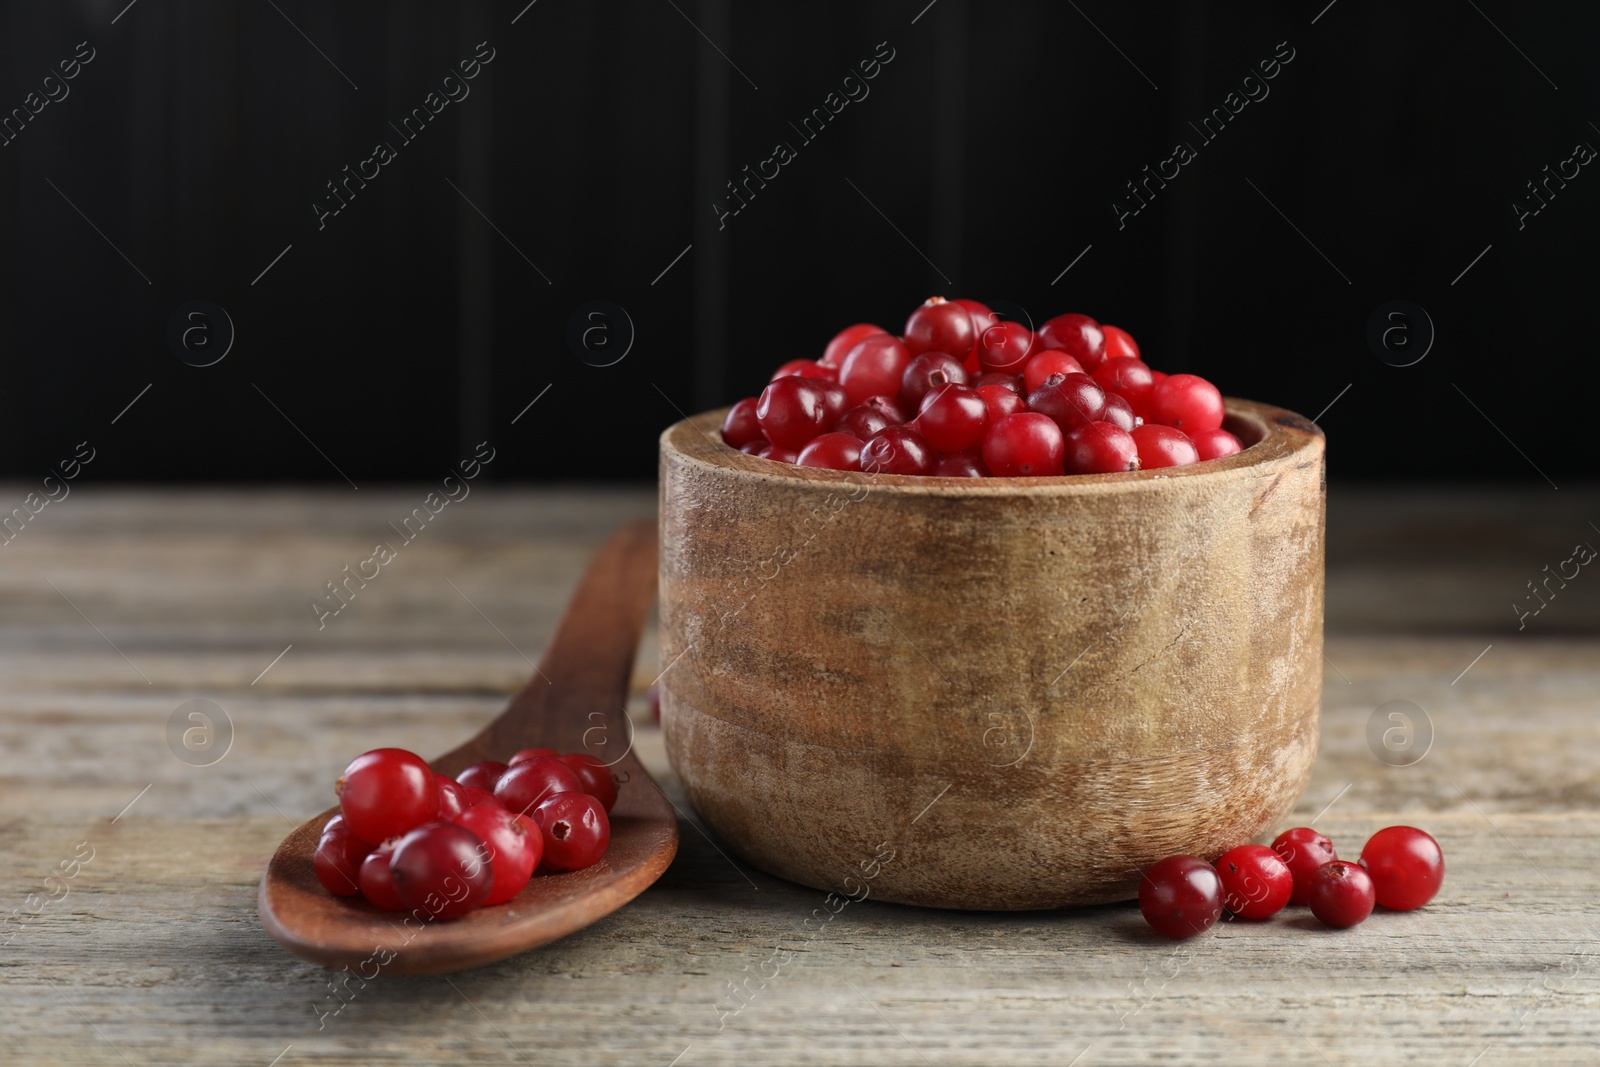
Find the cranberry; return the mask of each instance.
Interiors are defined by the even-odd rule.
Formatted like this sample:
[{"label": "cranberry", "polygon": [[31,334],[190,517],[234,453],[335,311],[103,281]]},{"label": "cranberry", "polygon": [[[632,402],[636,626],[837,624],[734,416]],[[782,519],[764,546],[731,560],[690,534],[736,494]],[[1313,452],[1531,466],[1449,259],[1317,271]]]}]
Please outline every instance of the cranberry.
[{"label": "cranberry", "polygon": [[457,918],[482,905],[491,890],[493,876],[488,847],[478,836],[460,825],[436,821],[427,823],[410,831],[395,845],[391,865],[392,883],[404,907],[425,913],[432,919],[445,920]]},{"label": "cranberry", "polygon": [[1083,314],[1069,313],[1048,320],[1039,330],[1039,345],[1044,348],[1062,350],[1076,358],[1087,372],[1092,372],[1105,356],[1104,332],[1095,320]]},{"label": "cranberry", "polygon": [[933,451],[920,435],[908,426],[891,426],[881,431],[863,445],[860,458],[861,470],[870,473],[905,475],[929,474],[935,457]]},{"label": "cranberry", "polygon": [[1046,379],[1056,374],[1083,373],[1083,368],[1076,358],[1058,349],[1045,349],[1030,356],[1023,369],[1023,379],[1025,392],[1030,393],[1037,389]]},{"label": "cranberry", "polygon": [[544,841],[544,864],[552,870],[577,870],[593,865],[604,855],[610,839],[610,824],[605,810],[598,799],[583,793],[564,793],[551,797],[534,810],[534,820],[542,830]]},{"label": "cranberry", "polygon": [[527,883],[543,855],[543,835],[527,815],[514,814],[496,805],[480,805],[467,811],[454,822],[475,834],[488,848],[488,857],[492,874],[491,889],[482,903],[486,906],[503,903],[515,897]]},{"label": "cranberry", "polygon": [[1008,389],[1020,398],[1025,398],[1029,391],[1026,387],[1024,380],[1021,376],[1004,372],[991,371],[982,373],[970,383],[976,388],[999,385]]},{"label": "cranberry", "polygon": [[1127,357],[1107,358],[1095,370],[1092,376],[1107,392],[1119,394],[1133,405],[1141,403],[1153,387],[1153,376],[1149,367],[1139,360]]},{"label": "cranberry", "polygon": [[936,461],[931,472],[934,476],[947,477],[972,478],[987,477],[990,473],[979,455],[967,452],[942,454]]},{"label": "cranberry", "polygon": [[887,331],[873,324],[860,323],[850,326],[841,331],[830,340],[819,362],[823,365],[837,367],[841,364],[845,356],[856,344],[870,336],[881,334],[887,335]]},{"label": "cranberry", "polygon": [[963,358],[972,350],[977,334],[968,309],[959,304],[945,301],[942,297],[933,297],[912,312],[906,323],[904,331],[904,346],[913,357],[927,352],[950,353]]},{"label": "cranberry", "polygon": [[1198,431],[1189,435],[1201,461],[1224,457],[1242,451],[1242,443],[1230,432],[1221,428],[1207,431]]},{"label": "cranberry", "polygon": [[1375,901],[1373,882],[1365,868],[1347,861],[1333,860],[1317,869],[1310,881],[1308,900],[1313,915],[1327,925],[1337,928],[1353,927],[1366,919],[1373,909]]},{"label": "cranberry", "polygon": [[1151,423],[1146,423],[1135,428],[1131,434],[1137,446],[1141,469],[1153,469],[1189,465],[1199,461],[1198,453],[1189,438],[1181,431],[1169,426]]},{"label": "cranberry", "polygon": [[783,364],[775,371],[770,380],[775,380],[781,377],[793,375],[821,381],[837,382],[838,368],[810,360],[796,359]]},{"label": "cranberry", "polygon": [[1021,374],[1028,358],[1035,346],[1034,335],[1025,325],[1014,321],[1000,321],[986,328],[979,336],[976,350],[980,364],[987,371],[1002,371],[1013,374]]},{"label": "cranberry", "polygon": [[571,753],[559,758],[569,766],[577,776],[584,792],[599,800],[608,813],[613,809],[618,796],[618,785],[609,767],[588,753]]},{"label": "cranberry", "polygon": [[982,448],[984,462],[994,475],[1005,477],[1059,475],[1063,473],[1064,441],[1060,428],[1048,416],[1034,412],[1019,412],[1004,416],[993,423],[985,437]]},{"label": "cranberry", "polygon": [[[903,423],[905,419],[891,416],[886,398],[874,397],[863,404],[849,410],[837,423],[835,432],[849,433],[863,441],[868,439],[887,427]],[[896,407],[891,414],[898,416],[899,412]]]},{"label": "cranberry", "polygon": [[1225,412],[1221,394],[1214,385],[1205,379],[1191,374],[1175,374],[1167,377],[1154,387],[1148,399],[1149,420],[1178,428],[1186,432],[1217,429],[1221,426]]},{"label": "cranberry", "polygon": [[959,298],[951,301],[967,310],[974,329],[974,350],[977,337],[995,321],[994,312],[987,305],[975,300],[964,298]]},{"label": "cranberry", "polygon": [[1126,331],[1114,326],[1101,324],[1104,341],[1104,355],[1107,360],[1117,358],[1140,358],[1140,349],[1133,337]]},{"label": "cranberry", "polygon": [[845,471],[859,471],[861,467],[860,461],[863,444],[860,438],[850,432],[833,432],[820,435],[805,446],[797,455],[797,465]]},{"label": "cranberry", "polygon": [[336,831],[348,832],[348,827],[341,812],[335,812],[325,824],[321,832],[321,836],[326,836]]},{"label": "cranberry", "polygon": [[1212,926],[1221,916],[1223,892],[1220,876],[1210,863],[1196,856],[1178,855],[1162,859],[1143,874],[1138,894],[1140,910],[1148,924],[1157,932],[1170,938],[1181,939],[1197,935]]},{"label": "cranberry", "polygon": [[319,881],[331,893],[337,896],[352,896],[360,893],[359,870],[371,847],[350,833],[346,826],[341,825],[323,833],[315,852],[313,866]]},{"label": "cranberry", "polygon": [[848,392],[840,385],[830,382],[820,383],[823,391],[825,416],[824,431],[833,429],[846,412],[852,407]]},{"label": "cranberry", "polygon": [[1051,376],[1029,394],[1027,402],[1030,410],[1047,416],[1057,423],[1064,434],[1090,422],[1099,421],[1104,413],[1106,393],[1089,375],[1079,373]]},{"label": "cranberry", "polygon": [[449,821],[466,808],[463,788],[458,782],[444,775],[436,774],[435,778],[438,789],[439,803],[434,817],[444,821]]},{"label": "cranberry", "polygon": [[362,896],[373,905],[384,910],[404,910],[406,906],[399,896],[394,886],[391,866],[393,851],[399,839],[391,839],[367,855],[360,865],[359,880]]},{"label": "cranberry", "polygon": [[522,749],[511,756],[506,766],[514,766],[527,761],[538,758],[558,758],[559,754],[555,749],[547,747],[532,747]]},{"label": "cranberry", "polygon": [[1139,459],[1136,445],[1129,432],[1109,422],[1097,421],[1084,424],[1065,435],[1064,471],[1070,474],[1079,474],[1125,472],[1139,469]]},{"label": "cranberry", "polygon": [[1422,830],[1408,826],[1392,826],[1380,830],[1369,839],[1361,853],[1360,864],[1370,875],[1377,903],[1392,910],[1413,910],[1424,906],[1434,898],[1442,884],[1444,869],[1442,850],[1434,838]]},{"label": "cranberry", "polygon": [[1109,422],[1131,433],[1142,421],[1135,413],[1133,408],[1125,398],[1115,393],[1107,393],[1104,411],[1102,415],[1102,421]]},{"label": "cranberry", "polygon": [[867,336],[844,355],[838,382],[847,390],[851,404],[860,404],[874,395],[894,396],[898,393],[904,372],[911,356],[899,340],[887,334]]},{"label": "cranberry", "polygon": [[1272,848],[1284,861],[1292,874],[1293,886],[1290,903],[1303,904],[1308,902],[1312,877],[1319,868],[1337,858],[1333,844],[1329,838],[1308,827],[1296,827],[1283,832],[1273,841]]},{"label": "cranberry", "polygon": [[463,795],[463,802],[462,807],[464,811],[483,803],[503,804],[490,790],[474,786],[462,784],[460,787]]},{"label": "cranberry", "polygon": [[899,395],[900,402],[912,411],[918,410],[924,398],[930,391],[946,385],[967,385],[968,377],[961,361],[942,351],[922,353],[910,361],[902,377]]},{"label": "cranberry", "polygon": [[581,783],[572,770],[557,758],[539,757],[509,768],[496,783],[494,794],[508,810],[525,814],[550,795],[562,792],[582,792]]},{"label": "cranberry", "polygon": [[458,774],[456,780],[463,785],[492,791],[495,784],[507,768],[508,764],[487,759],[471,765]]},{"label": "cranberry", "polygon": [[434,771],[419,756],[401,749],[384,748],[363,753],[348,765],[336,785],[341,811],[352,834],[361,840],[379,842],[401,835],[435,816],[440,805]]},{"label": "cranberry", "polygon": [[988,424],[988,410],[984,398],[975,390],[962,385],[948,385],[927,394],[923,400],[919,414],[913,425],[927,443],[940,452],[962,452],[981,444]]},{"label": "cranberry", "polygon": [[749,455],[758,456],[765,450],[770,447],[770,443],[762,436],[739,447],[739,451]]},{"label": "cranberry", "polygon": [[1265,846],[1246,844],[1230,850],[1219,857],[1215,865],[1222,883],[1225,908],[1240,918],[1256,920],[1269,918],[1289,903],[1294,886],[1294,878],[1288,866],[1274,850]]},{"label": "cranberry", "polygon": [[1025,400],[1009,385],[1004,384],[998,385],[979,385],[976,391],[984,403],[987,411],[988,419],[991,424],[1004,416],[1025,410]]},{"label": "cranberry", "polygon": [[721,432],[724,441],[731,447],[738,449],[753,441],[765,439],[759,423],[756,412],[758,401],[754,398],[746,398],[739,401],[730,408],[725,418]]},{"label": "cranberry", "polygon": [[826,397],[821,383],[795,376],[787,376],[776,379],[765,387],[758,402],[757,415],[764,435],[774,446],[796,451],[824,430],[827,419]]},{"label": "cranberry", "polygon": [[756,454],[761,458],[788,464],[795,464],[798,460],[798,451],[784,448],[774,445],[768,445]]}]

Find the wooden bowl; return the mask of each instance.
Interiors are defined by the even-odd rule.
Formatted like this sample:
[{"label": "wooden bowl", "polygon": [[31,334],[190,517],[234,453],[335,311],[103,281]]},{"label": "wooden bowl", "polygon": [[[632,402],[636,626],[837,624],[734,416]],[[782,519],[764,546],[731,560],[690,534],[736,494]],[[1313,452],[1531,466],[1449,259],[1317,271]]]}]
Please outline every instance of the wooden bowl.
[{"label": "wooden bowl", "polygon": [[677,423],[661,437],[661,712],[668,754],[700,816],[736,853],[763,870],[809,886],[922,906],[991,910],[1043,908],[1130,899],[1148,865],[1174,852],[1214,857],[1273,829],[1303,792],[1317,748],[1322,662],[1325,480],[1322,432],[1299,414],[1229,399],[1227,426],[1248,446],[1241,454],[1180,469],[1035,479],[955,479],[853,474],[785,465],[742,454],[720,442],[721,411]]}]

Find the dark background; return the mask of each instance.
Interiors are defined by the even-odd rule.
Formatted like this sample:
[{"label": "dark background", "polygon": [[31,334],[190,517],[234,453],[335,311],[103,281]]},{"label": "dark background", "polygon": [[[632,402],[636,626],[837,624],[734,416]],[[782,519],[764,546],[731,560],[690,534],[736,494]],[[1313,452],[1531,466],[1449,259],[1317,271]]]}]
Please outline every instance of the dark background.
[{"label": "dark background", "polygon": [[[96,58],[1,151],[0,476],[35,479],[86,439],[95,447],[94,480],[431,481],[488,438],[497,479],[653,478],[656,434],[680,415],[753,393],[779,361],[815,356],[836,329],[866,319],[893,328],[929,293],[1009,302],[1039,321],[1072,309],[1130,329],[1158,368],[1202,372],[1231,393],[1323,416],[1334,477],[1559,479],[1591,467],[1594,270],[1600,179],[1589,165],[1519,231],[1511,201],[1581,140],[1596,145],[1596,6],[1371,2],[1150,5],[925,0],[734,5],[730,0],[309,3],[304,0],[79,0],[0,5],[0,112],[9,113],[85,40]],[[496,58],[321,231],[312,204],[398,122],[486,39]],[[1438,333],[1428,357],[1410,368],[1387,366],[1365,339],[1373,309],[1395,298],[1425,307]],[[595,298],[625,307],[637,335],[625,359],[603,369],[580,361],[565,339],[574,309]],[[186,365],[167,342],[168,318],[195,298],[225,307],[237,333],[227,357],[209,368]],[[1210,145],[1189,129],[1285,40],[1295,57]],[[812,144],[800,144],[796,124],[885,40],[895,57]],[[1119,230],[1111,201],[1183,139],[1200,155]],[[712,204],[784,139],[799,155],[721,230]]]}]

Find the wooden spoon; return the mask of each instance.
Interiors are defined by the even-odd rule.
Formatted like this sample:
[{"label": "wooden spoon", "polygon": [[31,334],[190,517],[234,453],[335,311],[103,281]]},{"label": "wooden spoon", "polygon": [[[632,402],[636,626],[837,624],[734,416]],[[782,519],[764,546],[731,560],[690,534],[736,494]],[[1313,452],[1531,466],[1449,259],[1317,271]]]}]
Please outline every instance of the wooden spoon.
[{"label": "wooden spoon", "polygon": [[258,895],[259,914],[266,932],[292,952],[331,968],[349,967],[360,975],[437,973],[482,965],[549,942],[580,929],[626,904],[663,874],[677,851],[678,829],[673,807],[631,752],[632,736],[624,708],[640,633],[656,589],[656,535],[652,525],[637,523],[624,526],[593,557],[532,678],[499,717],[465,744],[431,762],[436,771],[453,776],[475,761],[506,758],[522,747],[548,746],[564,752],[587,750],[609,765],[624,782],[611,815],[612,838],[604,859],[584,871],[537,875],[514,900],[446,922],[423,921],[407,912],[383,912],[358,897],[334,897],[321,886],[312,867],[316,843],[335,807],[306,822],[283,842],[267,866]]}]

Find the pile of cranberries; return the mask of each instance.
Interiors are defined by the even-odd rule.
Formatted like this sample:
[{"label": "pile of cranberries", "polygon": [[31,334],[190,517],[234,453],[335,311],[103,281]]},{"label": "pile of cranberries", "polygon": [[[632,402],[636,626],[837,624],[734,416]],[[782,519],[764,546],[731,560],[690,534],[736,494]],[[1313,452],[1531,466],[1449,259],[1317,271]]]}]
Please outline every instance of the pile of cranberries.
[{"label": "pile of cranberries", "polygon": [[727,445],[770,460],[845,471],[957,477],[1004,477],[1104,473],[1182,466],[1239,452],[1242,443],[1222,426],[1225,405],[1217,388],[1201,376],[1158,372],[1141,361],[1139,346],[1127,332],[1080,314],[1064,314],[1046,321],[1036,333],[1019,322],[1004,320],[976,300],[931,298],[911,313],[900,337],[871,324],[852,325],[833,337],[819,360],[794,360],[780,366],[759,398],[744,398],[730,409],[721,432]]},{"label": "pile of cranberries", "polygon": [[1431,902],[1443,882],[1443,853],[1434,837],[1411,826],[1391,826],[1377,832],[1366,842],[1357,864],[1338,859],[1330,839],[1309,827],[1292,828],[1278,836],[1271,848],[1247,843],[1222,854],[1214,865],[1197,856],[1179,855],[1165,858],[1146,871],[1137,896],[1143,917],[1156,932],[1175,939],[1189,938],[1213,926],[1224,910],[1241,919],[1266,920],[1289,904],[1307,904],[1316,918],[1333,928],[1348,928],[1363,922],[1378,904],[1392,910],[1415,910]]},{"label": "pile of cranberries", "polygon": [[454,780],[434,772],[419,756],[401,749],[385,748],[364,753],[349,764],[335,786],[341,810],[326,823],[313,862],[321,884],[335,896],[361,896],[381,910],[409,910],[426,919],[451,920],[479,907],[503,903],[518,895],[536,871],[571,871],[590,866],[603,857],[610,840],[609,812],[617,798],[617,785],[607,767],[586,753],[560,755],[548,748],[523,749],[505,763],[486,761],[471,765]]}]

